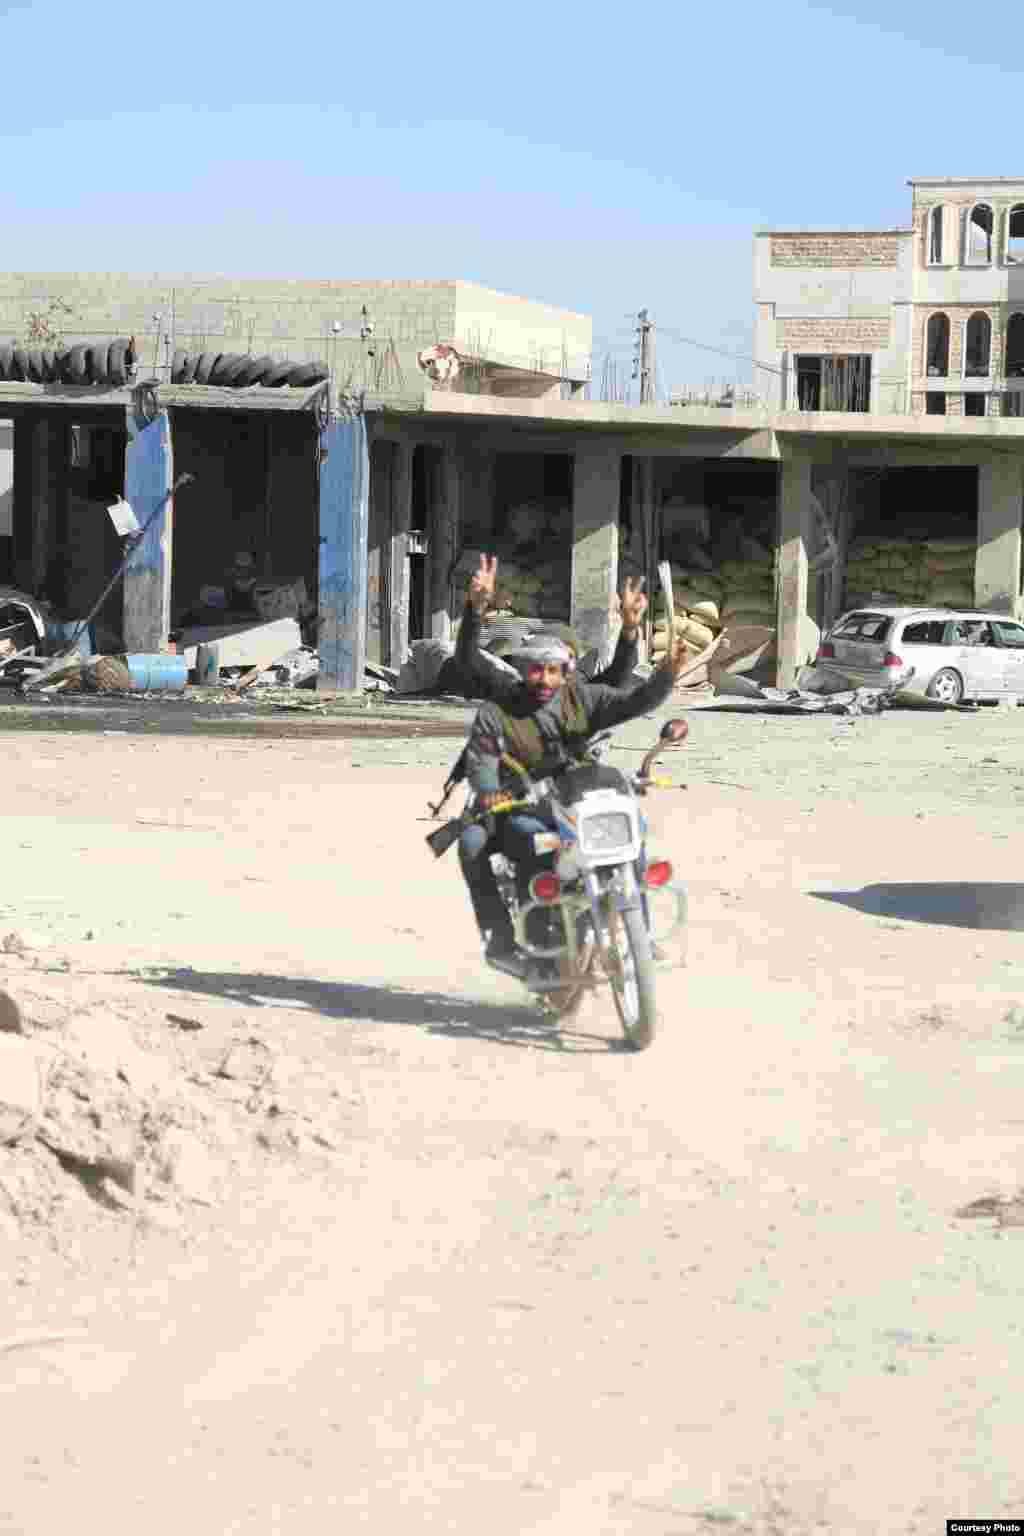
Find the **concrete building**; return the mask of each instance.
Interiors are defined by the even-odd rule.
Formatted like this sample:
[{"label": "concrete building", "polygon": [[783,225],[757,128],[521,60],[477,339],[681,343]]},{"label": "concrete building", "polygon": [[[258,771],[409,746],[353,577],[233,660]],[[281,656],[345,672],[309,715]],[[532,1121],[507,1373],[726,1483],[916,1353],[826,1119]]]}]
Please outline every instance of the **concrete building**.
[{"label": "concrete building", "polygon": [[142,372],[170,384],[175,354],[239,353],[327,363],[338,389],[386,396],[418,391],[425,382],[416,355],[437,343],[454,346],[461,362],[451,388],[476,393],[540,397],[580,391],[590,375],[592,328],[590,317],[461,281],[326,281],[117,274],[0,273],[0,342],[25,336],[32,326],[58,329],[66,345],[110,336],[135,337]]},{"label": "concrete building", "polygon": [[912,179],[910,220],[906,228],[879,230],[758,230],[754,242],[755,354],[761,365],[755,383],[775,410],[845,411],[878,415],[1017,416],[1024,414],[1024,179],[945,179]]},{"label": "concrete building", "polygon": [[[461,394],[542,399],[580,393],[589,377],[592,327],[588,317],[465,282],[252,280],[116,274],[0,273],[0,344],[55,345],[64,350],[120,337],[136,339],[137,378],[157,380],[168,399],[186,356],[238,354],[327,364],[335,395],[369,392],[377,398],[420,397],[425,387]],[[120,490],[127,439],[123,422],[131,392],[101,385],[82,389],[33,383],[0,365],[0,579],[40,592],[58,559],[64,568],[58,583],[62,602],[74,611],[96,591],[118,548],[101,507]],[[178,462],[198,473],[191,516],[182,519],[176,540],[172,607],[181,611],[239,548],[252,550],[264,575],[302,576],[314,592],[317,578],[314,429],[307,411],[279,411],[257,390],[228,392],[211,408],[218,391],[189,386],[174,396],[173,426]],[[434,346],[458,363],[441,384],[431,384],[417,358]],[[12,419],[4,420],[2,392],[7,387]]]},{"label": "concrete building", "polygon": [[[411,634],[447,638],[463,601],[463,580],[453,581],[454,561],[462,547],[501,548],[501,511],[529,490],[560,514],[543,532],[535,558],[542,570],[565,567],[562,616],[571,618],[587,647],[608,645],[610,602],[629,560],[655,590],[655,562],[670,555],[689,508],[698,508],[712,527],[738,518],[769,545],[779,682],[790,685],[805,655],[806,620],[830,623],[850,596],[846,574],[848,550],[858,536],[942,545],[953,531],[969,551],[969,603],[1014,614],[1022,602],[1021,526],[1024,491],[1024,421],[839,412],[728,411],[712,408],[635,407],[597,402],[474,399],[435,391],[412,403],[367,402],[371,454],[369,653],[397,665]],[[822,567],[823,519],[830,525],[837,558]]]}]

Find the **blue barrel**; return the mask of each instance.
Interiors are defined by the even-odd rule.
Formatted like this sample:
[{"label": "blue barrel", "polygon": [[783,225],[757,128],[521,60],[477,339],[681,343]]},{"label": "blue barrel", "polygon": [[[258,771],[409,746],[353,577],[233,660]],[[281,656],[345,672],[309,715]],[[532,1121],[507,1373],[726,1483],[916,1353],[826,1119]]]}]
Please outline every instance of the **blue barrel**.
[{"label": "blue barrel", "polygon": [[184,691],[188,678],[188,668],[185,656],[156,654],[129,654],[125,658],[131,680],[131,688],[136,691]]},{"label": "blue barrel", "polygon": [[[49,619],[46,624],[46,635],[47,649],[51,655],[60,655],[72,639],[79,626],[79,622],[57,622]],[[92,656],[95,652],[95,644],[92,626],[88,625],[83,631],[78,640],[76,651],[83,659]]]}]

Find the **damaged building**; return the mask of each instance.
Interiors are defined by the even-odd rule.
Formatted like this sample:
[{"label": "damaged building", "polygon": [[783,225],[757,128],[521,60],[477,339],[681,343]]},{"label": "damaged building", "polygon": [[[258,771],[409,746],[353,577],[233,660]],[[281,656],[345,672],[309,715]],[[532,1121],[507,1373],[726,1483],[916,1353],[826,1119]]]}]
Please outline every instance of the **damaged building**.
[{"label": "damaged building", "polygon": [[[695,645],[724,631],[758,637],[758,661],[783,685],[814,655],[819,633],[845,606],[866,601],[986,607],[1013,614],[1020,608],[1023,421],[1004,402],[1012,387],[1014,184],[971,183],[952,212],[951,183],[915,183],[915,230],[838,237],[757,235],[759,344],[777,361],[781,392],[772,407],[629,406],[580,398],[589,369],[590,321],[464,285],[377,285],[426,302],[430,318],[408,324],[414,379],[378,376],[355,394],[341,390],[327,343],[338,301],[319,293],[316,322],[296,322],[294,355],[274,347],[270,319],[237,340],[237,319],[221,315],[217,333],[188,321],[182,292],[172,286],[174,333],[126,334],[138,358],[134,387],[88,375],[93,344],[111,361],[112,339],[74,343],[85,378],[33,378],[46,359],[0,379],[0,517],[0,578],[49,595],[70,622],[99,591],[123,549],[105,509],[132,484],[135,440],[162,419],[168,448],[153,473],[193,476],[140,563],[97,620],[124,645],[159,650],[212,622],[208,598],[245,554],[256,584],[301,592],[303,637],[322,653],[321,686],[360,687],[366,664],[400,671],[418,641],[451,646],[476,552],[499,554],[501,609],[529,622],[571,621],[587,650],[608,652],[615,638],[614,598],[626,575],[643,575],[654,594],[658,561],[670,561],[678,606],[690,615]],[[946,375],[925,375],[932,297],[955,279],[973,307],[942,358]],[[986,398],[986,413],[929,408],[921,378],[946,399]],[[970,323],[990,282],[1004,285],[986,327]],[[978,256],[976,209],[991,206],[991,244]],[[899,410],[882,404],[901,370],[906,390]],[[369,307],[359,285],[352,285],[349,325]],[[659,653],[656,602],[645,637],[649,656]],[[976,253],[953,271],[927,254]],[[132,322],[156,299],[140,279]],[[560,354],[545,362],[536,349],[559,335]],[[489,344],[480,342],[484,303],[493,307]],[[140,380],[152,413],[139,431]]]},{"label": "damaged building", "polygon": [[1024,415],[1024,178],[911,180],[910,220],[906,227],[874,230],[763,229],[756,232],[754,246],[755,355],[763,369],[757,382],[772,409],[883,415],[1016,416]]}]

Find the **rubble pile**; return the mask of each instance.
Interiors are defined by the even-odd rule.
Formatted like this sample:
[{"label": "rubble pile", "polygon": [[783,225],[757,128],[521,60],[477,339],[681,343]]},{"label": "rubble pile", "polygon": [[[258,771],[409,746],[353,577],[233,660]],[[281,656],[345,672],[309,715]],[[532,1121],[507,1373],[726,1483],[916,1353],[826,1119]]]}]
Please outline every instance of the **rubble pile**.
[{"label": "rubble pile", "polygon": [[323,1128],[330,1111],[296,1074],[296,1062],[238,1017],[225,1023],[133,1006],[130,1002],[98,996],[73,975],[61,976],[39,960],[49,941],[24,932],[0,939],[0,1245],[41,1237],[55,1250],[71,1256],[84,1232],[105,1219],[132,1220],[138,1230],[181,1230],[194,1207],[215,1207],[245,1164],[267,1153],[295,1153],[316,1148],[338,1151],[339,1142]]},{"label": "rubble pile", "polygon": [[847,561],[845,606],[849,608],[882,602],[894,605],[951,607],[973,607],[974,601],[975,540],[947,539],[876,538],[864,537],[851,542]]}]

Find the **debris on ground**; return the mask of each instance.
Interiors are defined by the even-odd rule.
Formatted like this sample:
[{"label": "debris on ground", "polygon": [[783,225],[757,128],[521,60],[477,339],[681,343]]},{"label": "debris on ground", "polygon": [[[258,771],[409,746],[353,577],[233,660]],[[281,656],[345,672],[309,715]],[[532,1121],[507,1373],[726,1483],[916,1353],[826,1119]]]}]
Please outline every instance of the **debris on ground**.
[{"label": "debris on ground", "polygon": [[220,672],[233,668],[244,670],[258,668],[263,671],[279,663],[281,659],[303,649],[301,631],[297,619],[286,617],[267,622],[256,620],[240,624],[184,628],[176,637],[177,653],[184,656],[189,672],[196,669],[200,645],[215,653]]},{"label": "debris on ground", "polygon": [[716,698],[723,700],[723,707],[741,708],[753,711],[789,714],[822,714],[851,716],[876,715],[891,707],[894,689],[862,687],[829,693],[812,692],[802,688],[783,689],[760,684],[748,677],[722,671],[715,678]]},{"label": "debris on ground", "polygon": [[103,1219],[134,1221],[138,1230],[181,1230],[192,1207],[214,1207],[246,1162],[272,1154],[321,1156],[343,1144],[332,1135],[332,1103],[328,1087],[297,1058],[226,1010],[179,1013],[99,996],[95,985],[78,977],[27,969],[19,947],[0,964],[0,1235],[30,1242],[34,1234],[58,1251],[73,1251],[84,1227]]},{"label": "debris on ground", "polygon": [[[297,688],[315,688],[320,669],[320,662],[318,652],[305,647],[299,647],[280,656],[271,666],[265,668],[255,667],[250,669],[237,679],[237,686],[243,690],[250,687]],[[220,667],[220,677],[224,681],[227,668]]]}]

